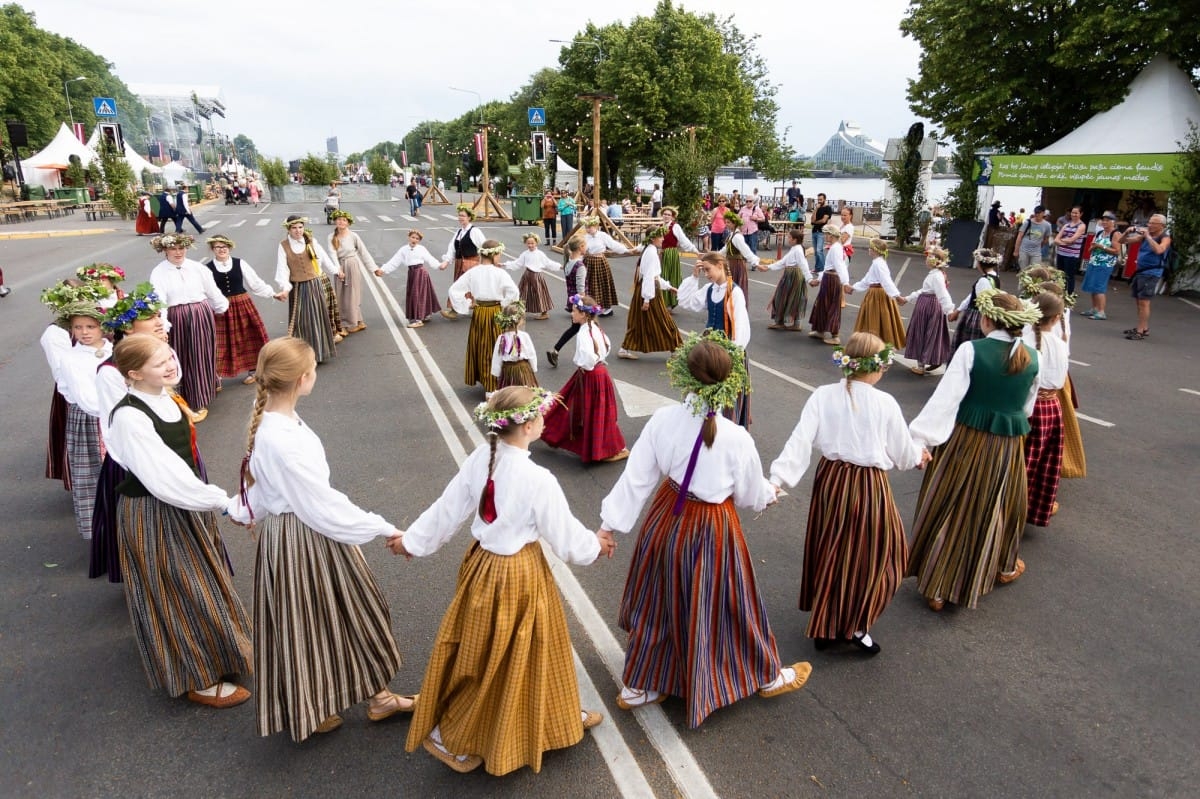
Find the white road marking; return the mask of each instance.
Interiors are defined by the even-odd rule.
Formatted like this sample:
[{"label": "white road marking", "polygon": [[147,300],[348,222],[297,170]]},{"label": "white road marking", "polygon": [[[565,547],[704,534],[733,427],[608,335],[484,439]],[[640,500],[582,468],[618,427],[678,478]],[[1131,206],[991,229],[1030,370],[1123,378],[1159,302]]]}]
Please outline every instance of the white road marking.
[{"label": "white road marking", "polygon": [[910,257],[905,259],[905,260],[899,271],[895,277],[893,281],[897,287],[904,275],[912,259]]},{"label": "white road marking", "polygon": [[1090,367],[1091,364],[1084,362],[1078,361],[1073,359],[1069,359],[1069,363],[1080,366],[1085,367]]},{"label": "white road marking", "polygon": [[382,215],[378,215],[378,217],[381,221],[386,222],[390,222],[394,221],[391,216]]},{"label": "white road marking", "polygon": [[673,399],[624,381],[614,379],[614,384],[621,400],[627,416],[635,418],[649,416],[653,414],[658,409],[678,404],[677,400]]},{"label": "white road marking", "polygon": [[238,221],[231,224],[230,227],[239,227],[243,225],[244,225],[247,220],[243,219]]},{"label": "white road marking", "polygon": [[255,226],[265,226],[270,224],[271,220],[264,218],[257,221]]},{"label": "white road marking", "polygon": [[407,221],[412,222],[417,222],[418,218],[411,215],[405,214],[400,215]]},{"label": "white road marking", "polygon": [[220,224],[223,220],[212,219],[214,220],[207,220],[203,227],[207,230],[212,228]]},{"label": "white road marking", "polygon": [[1200,309],[1200,304],[1191,301],[1181,297],[1177,298],[1183,302],[1196,309]]},{"label": "white road marking", "polygon": [[442,214],[443,217],[450,220],[457,221],[458,219],[457,214]]},{"label": "white road marking", "polygon": [[262,205],[258,211],[254,212],[258,215],[265,213],[272,203],[269,202]]},{"label": "white road marking", "polygon": [[1179,391],[1195,395],[1200,396],[1200,391],[1184,388],[1179,388]]},{"label": "white road marking", "polygon": [[1115,424],[1104,420],[1088,416],[1077,411],[1076,412],[1077,418],[1103,427],[1110,428],[1115,427]]}]

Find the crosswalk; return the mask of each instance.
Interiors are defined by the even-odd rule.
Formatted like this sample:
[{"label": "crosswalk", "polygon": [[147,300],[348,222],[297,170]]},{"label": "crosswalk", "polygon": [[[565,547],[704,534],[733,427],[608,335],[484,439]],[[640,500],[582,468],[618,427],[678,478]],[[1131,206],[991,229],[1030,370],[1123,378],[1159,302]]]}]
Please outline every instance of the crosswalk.
[{"label": "crosswalk", "polygon": [[[393,223],[401,221],[417,225],[426,224],[441,225],[446,220],[457,223],[457,214],[451,213],[425,213],[418,217],[407,214],[397,214],[398,218],[392,216],[380,214],[375,215],[355,214],[354,219],[356,224],[370,225],[376,223]],[[278,219],[267,217],[260,217],[253,224],[257,227],[263,227],[274,224],[282,224],[286,218],[285,214]],[[251,220],[245,219],[241,219],[228,223],[227,227],[236,228],[247,224]],[[214,220],[206,223],[206,227],[219,224],[221,220]],[[318,223],[323,220],[314,217],[310,219],[310,224]]]}]

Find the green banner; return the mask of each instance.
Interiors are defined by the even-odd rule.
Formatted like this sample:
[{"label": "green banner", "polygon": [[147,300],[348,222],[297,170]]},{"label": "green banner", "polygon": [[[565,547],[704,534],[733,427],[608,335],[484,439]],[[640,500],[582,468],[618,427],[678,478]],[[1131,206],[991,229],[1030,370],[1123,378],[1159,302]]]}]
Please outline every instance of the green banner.
[{"label": "green banner", "polygon": [[1046,187],[1071,187],[1125,190],[1168,191],[1174,188],[1176,166],[1180,159],[1180,154],[1158,154],[1154,155],[1071,155],[1057,156],[1035,155],[1016,156],[996,155],[977,157],[974,178],[979,185]]}]

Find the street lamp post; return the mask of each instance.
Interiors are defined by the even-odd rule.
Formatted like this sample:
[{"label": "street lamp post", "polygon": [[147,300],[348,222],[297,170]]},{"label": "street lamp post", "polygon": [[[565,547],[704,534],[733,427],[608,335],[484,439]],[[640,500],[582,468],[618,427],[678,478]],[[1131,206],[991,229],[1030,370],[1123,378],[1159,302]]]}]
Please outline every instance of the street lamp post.
[{"label": "street lamp post", "polygon": [[569,40],[549,39],[549,41],[553,43],[570,44],[585,44],[595,46],[598,51],[598,59],[603,62],[604,56],[602,48],[598,40],[594,39],[579,39]]},{"label": "street lamp post", "polygon": [[67,103],[69,117],[72,129],[74,132],[74,125],[73,112],[69,92],[69,84],[75,82],[86,80],[87,76],[80,76],[75,78],[66,80],[63,81],[65,95]]}]

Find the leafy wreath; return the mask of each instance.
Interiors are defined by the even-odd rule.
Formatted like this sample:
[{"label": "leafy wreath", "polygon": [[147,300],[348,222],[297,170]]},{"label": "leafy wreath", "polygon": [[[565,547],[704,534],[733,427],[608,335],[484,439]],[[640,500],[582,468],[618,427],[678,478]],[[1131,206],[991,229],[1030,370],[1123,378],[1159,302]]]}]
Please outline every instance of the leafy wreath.
[{"label": "leafy wreath", "polygon": [[[691,394],[695,399],[687,404],[694,415],[701,416],[710,411],[718,412],[724,409],[733,407],[749,384],[744,351],[721,332],[716,330],[706,330],[701,333],[691,333],[685,338],[683,343],[667,361],[667,374],[670,385],[680,392],[687,399]],[[723,348],[730,355],[732,366],[728,377],[723,381],[713,384],[702,384],[688,369],[688,358],[693,348],[703,341],[711,342]]]}]

